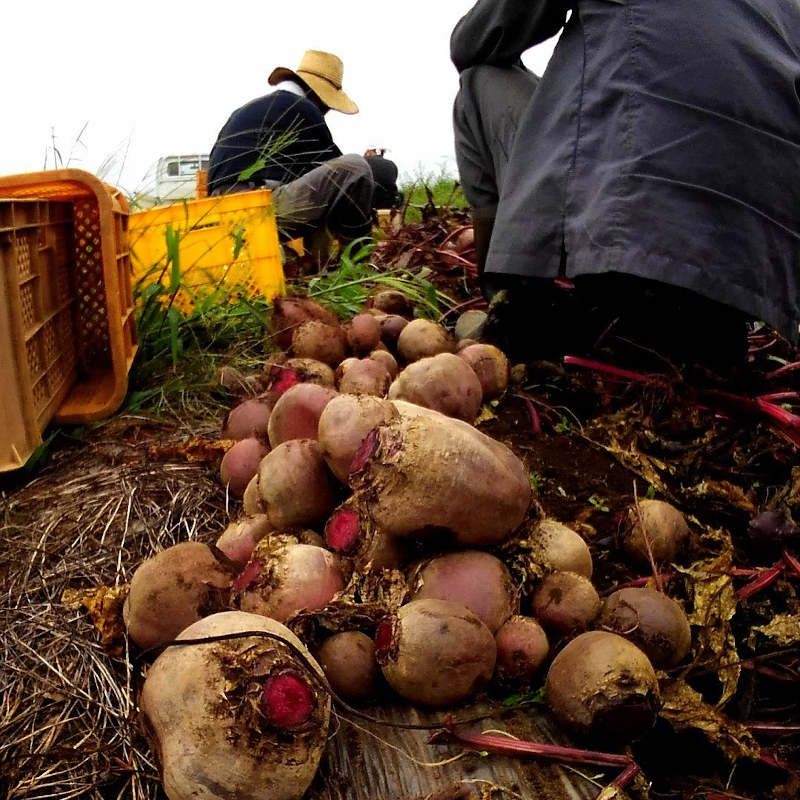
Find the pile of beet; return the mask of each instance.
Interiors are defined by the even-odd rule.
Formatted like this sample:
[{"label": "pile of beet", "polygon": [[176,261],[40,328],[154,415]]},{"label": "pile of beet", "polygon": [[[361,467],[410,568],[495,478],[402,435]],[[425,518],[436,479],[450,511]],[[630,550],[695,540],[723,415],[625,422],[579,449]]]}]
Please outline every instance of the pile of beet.
[{"label": "pile of beet", "polygon": [[[563,729],[604,749],[626,745],[651,731],[659,715],[666,672],[680,666],[692,649],[692,631],[685,609],[662,582],[644,579],[601,596],[594,584],[592,550],[575,527],[544,515],[532,499],[531,476],[520,454],[473,426],[486,404],[509,389],[509,362],[497,347],[470,340],[458,341],[447,327],[418,317],[401,292],[383,291],[371,298],[368,309],[344,323],[322,306],[303,298],[276,299],[272,331],[283,352],[255,376],[224,369],[218,380],[235,400],[220,433],[229,445],[219,475],[231,496],[242,499],[243,515],[210,543],[187,542],[167,549],[140,566],[132,580],[125,608],[127,631],[135,645],[160,652],[144,683],[141,710],[170,800],[189,798],[198,784],[213,798],[220,773],[235,784],[235,797],[301,798],[314,775],[327,737],[330,699],[363,707],[393,697],[419,707],[451,709],[479,696],[500,697],[542,686],[546,703]],[[680,560],[693,535],[692,525],[673,505],[655,498],[632,498],[615,535],[620,560],[656,576]],[[176,691],[191,673],[194,694],[188,708]],[[309,625],[316,615],[325,616],[327,625]]]}]

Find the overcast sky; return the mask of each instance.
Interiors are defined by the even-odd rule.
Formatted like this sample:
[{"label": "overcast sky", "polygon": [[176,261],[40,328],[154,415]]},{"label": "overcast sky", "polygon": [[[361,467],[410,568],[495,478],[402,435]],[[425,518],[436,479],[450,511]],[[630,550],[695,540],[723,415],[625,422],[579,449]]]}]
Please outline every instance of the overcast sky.
[{"label": "overcast sky", "polygon": [[[3,4],[3,124],[0,128],[0,175],[52,168],[54,142],[64,163],[94,172],[111,163],[106,179],[132,192],[145,188],[146,176],[161,155],[209,151],[232,109],[268,91],[267,77],[275,66],[297,67],[305,49],[328,50],[344,61],[344,88],[362,110],[354,117],[331,112],[327,118],[336,141],[343,151],[361,153],[369,147],[386,147],[404,175],[438,171],[442,165],[454,171],[451,119],[452,102],[458,78],[449,58],[449,35],[457,20],[473,5],[472,0],[402,0],[392,3],[358,0],[235,0],[231,1],[145,0],[123,3],[106,0],[25,0]],[[531,49],[523,60],[537,73],[542,73],[556,40]]]}]

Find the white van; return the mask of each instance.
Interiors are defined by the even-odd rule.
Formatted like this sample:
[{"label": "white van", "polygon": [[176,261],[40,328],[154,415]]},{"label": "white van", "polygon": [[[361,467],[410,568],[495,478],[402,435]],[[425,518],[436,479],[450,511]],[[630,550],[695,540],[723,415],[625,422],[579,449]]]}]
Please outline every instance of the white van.
[{"label": "white van", "polygon": [[167,203],[187,199],[194,199],[196,188],[196,173],[200,170],[207,170],[209,165],[209,154],[190,154],[188,155],[172,155],[160,158],[157,163],[156,172],[156,202],[161,203]]}]

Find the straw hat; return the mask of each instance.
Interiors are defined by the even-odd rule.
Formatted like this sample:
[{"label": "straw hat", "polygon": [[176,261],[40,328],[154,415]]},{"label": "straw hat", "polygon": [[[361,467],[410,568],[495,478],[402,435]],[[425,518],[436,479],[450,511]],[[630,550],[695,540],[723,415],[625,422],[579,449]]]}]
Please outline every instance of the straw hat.
[{"label": "straw hat", "polygon": [[276,85],[282,81],[294,77],[299,77],[311,88],[328,107],[345,114],[354,114],[358,112],[358,106],[342,91],[343,63],[337,56],[322,51],[310,50],[305,53],[297,70],[293,70],[283,67],[276,68],[269,77],[268,81],[270,85]]}]

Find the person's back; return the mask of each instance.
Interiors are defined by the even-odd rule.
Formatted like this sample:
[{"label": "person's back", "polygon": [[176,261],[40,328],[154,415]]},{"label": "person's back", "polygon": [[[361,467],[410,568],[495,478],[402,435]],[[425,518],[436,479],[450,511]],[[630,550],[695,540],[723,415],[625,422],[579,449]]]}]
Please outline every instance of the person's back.
[{"label": "person's back", "polygon": [[339,148],[333,143],[322,113],[310,100],[288,91],[275,91],[248,103],[233,112],[221,130],[210,156],[208,181],[210,192],[225,190],[240,182],[246,185],[260,186],[267,182],[284,183],[300,177],[326,161],[341,155]]},{"label": "person's back", "polygon": [[[486,274],[548,278],[624,273],[686,289],[766,321],[796,342],[800,320],[800,103],[800,4],[794,0],[578,0],[547,68],[519,126],[504,183],[486,267]],[[563,0],[485,0],[456,28],[450,48],[459,71],[481,64],[510,64],[528,47],[556,33],[571,6]]]}]

